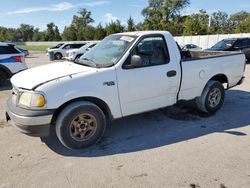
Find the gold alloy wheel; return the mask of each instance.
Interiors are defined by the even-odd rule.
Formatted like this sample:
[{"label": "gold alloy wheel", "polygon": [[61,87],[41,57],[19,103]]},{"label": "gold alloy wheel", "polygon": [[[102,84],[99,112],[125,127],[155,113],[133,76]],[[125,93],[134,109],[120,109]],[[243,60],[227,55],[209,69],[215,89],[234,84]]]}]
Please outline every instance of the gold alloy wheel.
[{"label": "gold alloy wheel", "polygon": [[97,129],[97,122],[96,118],[92,115],[88,113],[84,113],[79,115],[74,118],[70,125],[70,135],[74,140],[79,141],[86,141],[90,139],[95,133]]},{"label": "gold alloy wheel", "polygon": [[214,108],[220,103],[222,96],[220,89],[216,88],[214,88],[209,94],[208,101],[208,105],[212,108]]}]

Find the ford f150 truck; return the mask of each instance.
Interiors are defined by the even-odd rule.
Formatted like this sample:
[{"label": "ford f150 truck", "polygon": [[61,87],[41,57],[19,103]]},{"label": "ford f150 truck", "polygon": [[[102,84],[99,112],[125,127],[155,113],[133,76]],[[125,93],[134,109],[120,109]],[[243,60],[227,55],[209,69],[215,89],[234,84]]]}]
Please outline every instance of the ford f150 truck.
[{"label": "ford f150 truck", "polygon": [[6,119],[11,121],[14,126],[22,132],[29,135],[42,137],[48,136],[51,128],[55,128],[56,135],[63,145],[72,149],[80,149],[85,148],[99,141],[105,131],[106,121],[161,108],[172,105],[182,100],[191,100],[195,99],[198,109],[206,113],[213,113],[220,109],[224,101],[224,90],[242,84],[246,60],[244,54],[237,52],[200,52],[196,51],[183,55],[179,50],[178,46],[169,32],[163,31],[149,31],[147,32],[136,32],[115,34],[107,37],[93,48],[82,56],[79,62],[61,62],[30,69],[15,75],[11,80],[13,87],[13,94],[7,103]]}]

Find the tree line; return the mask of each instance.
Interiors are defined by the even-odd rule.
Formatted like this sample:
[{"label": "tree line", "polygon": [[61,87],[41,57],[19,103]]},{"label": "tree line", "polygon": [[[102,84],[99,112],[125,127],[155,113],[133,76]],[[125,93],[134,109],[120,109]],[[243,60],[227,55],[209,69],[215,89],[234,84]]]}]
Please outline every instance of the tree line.
[{"label": "tree line", "polygon": [[47,24],[47,28],[45,31],[41,31],[33,26],[26,24],[21,24],[19,28],[12,28],[0,27],[0,41],[59,41],[96,40],[100,40],[108,35],[120,32],[142,30],[165,30],[170,31],[174,36],[189,35],[220,34],[246,33],[250,32],[250,12],[242,11],[229,15],[225,12],[219,11],[209,14],[203,9],[196,13],[189,15],[182,15],[182,11],[190,5],[190,0],[148,0],[148,5],[141,12],[144,18],[144,20],[136,25],[131,15],[128,19],[125,27],[119,20],[112,21],[104,26],[100,22],[97,26],[93,26],[94,20],[92,17],[91,12],[84,8],[80,9],[73,17],[70,25],[65,27],[62,33],[60,33],[58,27],[53,23]]}]

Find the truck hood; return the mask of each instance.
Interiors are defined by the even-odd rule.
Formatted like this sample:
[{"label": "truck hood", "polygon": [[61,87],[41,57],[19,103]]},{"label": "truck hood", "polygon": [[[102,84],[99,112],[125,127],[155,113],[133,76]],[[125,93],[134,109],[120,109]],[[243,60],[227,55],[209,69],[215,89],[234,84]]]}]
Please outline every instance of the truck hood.
[{"label": "truck hood", "polygon": [[80,73],[87,72],[95,70],[95,68],[88,67],[69,62],[65,61],[67,62],[63,62],[55,63],[34,68],[23,71],[15,75],[11,78],[11,83],[16,87],[30,90],[35,88],[46,83],[54,80],[60,78]]}]

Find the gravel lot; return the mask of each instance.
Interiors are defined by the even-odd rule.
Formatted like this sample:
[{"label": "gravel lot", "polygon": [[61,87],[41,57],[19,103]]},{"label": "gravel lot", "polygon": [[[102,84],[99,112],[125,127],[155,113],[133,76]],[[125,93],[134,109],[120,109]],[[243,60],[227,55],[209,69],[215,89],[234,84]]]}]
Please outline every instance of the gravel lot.
[{"label": "gravel lot", "polygon": [[[20,133],[4,122],[4,107],[7,97],[11,94],[10,85],[0,89],[0,188],[7,187],[102,187],[181,187],[220,188],[224,187],[239,188],[250,188],[250,182],[250,68],[248,64],[246,72],[246,81],[240,86],[226,92],[225,104],[219,112],[212,116],[207,116],[198,112],[194,109],[177,106],[125,118],[111,123],[102,141],[97,145],[80,152],[74,152],[67,150],[60,145],[53,134],[45,140],[29,137]],[[30,68],[49,62],[48,57],[43,54],[32,54],[32,56],[26,59]]]}]

